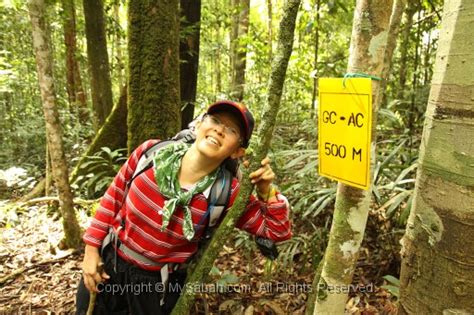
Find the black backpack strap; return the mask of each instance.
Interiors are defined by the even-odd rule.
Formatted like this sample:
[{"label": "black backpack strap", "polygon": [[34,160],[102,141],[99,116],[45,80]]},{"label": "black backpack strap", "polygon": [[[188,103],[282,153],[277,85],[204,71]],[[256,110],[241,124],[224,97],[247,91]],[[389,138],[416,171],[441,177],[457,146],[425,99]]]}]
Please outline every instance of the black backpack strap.
[{"label": "black backpack strap", "polygon": [[231,172],[226,168],[221,168],[221,176],[216,180],[211,189],[208,200],[209,200],[209,206],[212,206],[210,213],[209,226],[214,226],[220,219],[224,210],[227,206],[229,202],[231,193],[232,183],[233,177]]}]

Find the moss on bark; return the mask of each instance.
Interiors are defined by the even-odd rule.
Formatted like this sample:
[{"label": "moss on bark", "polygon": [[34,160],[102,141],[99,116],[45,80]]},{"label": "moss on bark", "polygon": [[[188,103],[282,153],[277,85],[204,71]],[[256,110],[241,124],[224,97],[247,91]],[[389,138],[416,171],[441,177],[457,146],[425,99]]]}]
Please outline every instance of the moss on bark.
[{"label": "moss on bark", "polygon": [[96,120],[96,130],[101,127],[112,110],[113,106],[113,101],[107,47],[104,16],[103,0],[83,0],[87,46],[87,50],[89,66],[89,70],[91,77],[91,89],[93,109]]},{"label": "moss on bark", "polygon": [[129,88],[128,111],[128,148],[130,152],[144,141],[151,138],[168,138],[176,134],[181,127],[179,65],[179,19],[178,0],[164,0],[156,1],[130,0],[128,11],[128,26],[129,42],[128,46],[129,58],[129,77],[128,84]]}]

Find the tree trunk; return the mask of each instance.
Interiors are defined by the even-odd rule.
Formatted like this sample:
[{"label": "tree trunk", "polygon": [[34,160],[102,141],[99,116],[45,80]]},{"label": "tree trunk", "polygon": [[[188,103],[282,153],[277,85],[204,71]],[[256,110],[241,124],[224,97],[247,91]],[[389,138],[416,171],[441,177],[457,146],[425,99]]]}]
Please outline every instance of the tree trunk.
[{"label": "tree trunk", "polygon": [[237,25],[237,35],[235,39],[233,47],[236,50],[231,53],[234,56],[232,86],[231,98],[242,101],[244,95],[246,62],[247,46],[245,38],[248,36],[249,18],[250,4],[250,0],[239,0],[237,8],[238,15],[237,19],[238,21],[233,30],[235,36],[235,28]]},{"label": "tree trunk", "polygon": [[[292,51],[295,25],[300,0],[288,0],[285,6],[281,23],[279,28],[280,32],[278,41],[278,45],[275,58],[272,64],[272,71],[269,84],[269,92],[265,106],[262,113],[263,120],[260,125],[257,136],[258,144],[252,143],[256,155],[251,158],[249,168],[243,171],[240,193],[232,207],[226,215],[219,227],[215,232],[211,240],[202,257],[198,262],[193,272],[187,277],[187,283],[192,285],[197,284],[201,284],[211,269],[216,258],[224,243],[232,232],[238,219],[242,215],[253,188],[248,178],[249,172],[259,167],[261,161],[266,155],[269,149],[278,111],[280,106],[280,102],[289,59]],[[176,315],[188,314],[190,307],[194,300],[194,292],[185,289],[172,313]]]},{"label": "tree trunk", "polygon": [[420,62],[420,51],[419,51],[421,36],[422,24],[424,24],[420,21],[421,17],[421,8],[418,14],[418,21],[416,37],[415,44],[415,56],[413,66],[413,73],[411,89],[412,91],[411,96],[410,109],[408,112],[408,120],[407,125],[409,136],[409,162],[411,162],[413,157],[413,145],[414,127],[416,111],[415,106],[417,90],[418,76],[418,66]]},{"label": "tree trunk", "polygon": [[107,47],[104,16],[103,0],[83,0],[87,46],[87,51],[90,75],[91,77],[91,89],[93,110],[96,121],[96,130],[101,127],[112,110],[113,102]]},{"label": "tree trunk", "polygon": [[120,28],[120,30],[115,32],[114,37],[116,56],[116,74],[118,85],[121,89],[124,85],[124,75],[123,73],[124,65],[122,53],[122,40],[121,35],[122,29],[120,26],[120,7],[121,3],[119,1],[113,4],[113,13],[114,19]]},{"label": "tree trunk", "polygon": [[33,44],[36,58],[38,77],[46,125],[48,147],[51,157],[52,170],[54,179],[58,192],[65,235],[64,245],[68,247],[77,247],[81,243],[80,230],[74,211],[73,202],[73,198],[68,179],[68,168],[63,147],[61,126],[58,113],[56,106],[56,100],[53,81],[52,60],[50,49],[50,40],[45,19],[45,7],[44,0],[29,0],[28,7],[32,26]]},{"label": "tree trunk", "polygon": [[[234,79],[235,75],[235,70],[236,66],[235,66],[237,58],[237,48],[238,38],[239,20],[239,16],[240,0],[230,0],[231,4],[231,10],[232,14],[231,19],[230,45],[230,75],[231,89],[233,88],[232,83]],[[232,89],[231,92],[232,94]]]},{"label": "tree trunk", "polygon": [[[371,192],[349,186],[339,182],[336,197],[335,207],[328,245],[326,251],[318,291],[314,314],[344,314],[347,297],[346,289],[351,284],[359,249],[364,234],[369,208]],[[358,0],[356,6],[354,17],[349,62],[347,72],[352,73],[363,73],[380,77],[382,72],[391,11],[385,8],[392,8],[392,1],[379,0],[375,1],[363,0]],[[372,138],[376,139],[376,115],[380,100],[379,85],[378,81],[373,80],[372,85],[373,103]],[[372,167],[375,160],[375,141],[372,142]]]},{"label": "tree trunk", "polygon": [[319,45],[319,37],[320,25],[319,27],[320,19],[320,10],[321,0],[317,0],[316,5],[315,33],[314,64],[314,69],[315,73],[313,81],[313,85],[312,98],[309,110],[310,110],[310,117],[313,118],[314,116],[315,110],[315,106],[317,91],[318,67]]},{"label": "tree trunk", "polygon": [[175,135],[181,126],[179,67],[179,15],[178,0],[161,0],[157,1],[131,0],[129,4],[128,26],[129,76],[128,81],[129,87],[128,114],[128,148],[130,152],[144,141],[151,138],[159,138],[164,139]]},{"label": "tree trunk", "polygon": [[381,104],[383,105],[387,103],[387,98],[388,96],[386,92],[387,81],[388,81],[391,69],[393,54],[396,47],[397,40],[400,28],[401,18],[406,5],[406,0],[395,0],[393,5],[392,14],[390,18],[390,23],[387,42],[387,46],[385,51],[384,62],[384,67],[382,71],[382,79],[380,89],[383,94],[383,100]]},{"label": "tree trunk", "polygon": [[45,159],[46,165],[45,176],[44,195],[47,196],[49,196],[51,192],[52,181],[51,174],[52,173],[51,168],[51,157],[50,155],[48,143],[46,143],[46,147],[45,154],[46,152]]},{"label": "tree trunk", "polygon": [[61,1],[63,12],[63,19],[64,37],[66,49],[66,82],[69,104],[70,104],[72,113],[77,113],[80,123],[84,124],[88,122],[89,116],[86,99],[86,95],[82,83],[78,60],[77,60],[76,29],[76,17],[74,0],[63,0]]},{"label": "tree trunk", "polygon": [[196,98],[199,57],[200,33],[201,0],[181,0],[180,6],[181,12],[181,31],[185,30],[186,37],[180,40],[180,88],[181,106],[182,110],[181,115],[181,129],[185,129],[194,117],[194,110]]},{"label": "tree trunk", "polygon": [[408,221],[405,234],[402,240],[402,260],[400,288],[400,314],[472,314],[474,310],[474,240],[472,236],[474,232],[474,149],[472,138],[474,131],[474,100],[472,96],[474,84],[474,41],[470,31],[474,26],[474,2],[467,0],[454,0],[445,2],[437,55],[420,149],[419,165],[412,209]]},{"label": "tree trunk", "polygon": [[273,38],[273,15],[272,0],[268,0],[266,1],[267,7],[267,15],[268,35],[269,55],[269,59],[268,59],[271,63],[273,52],[272,48]]},{"label": "tree trunk", "polygon": [[408,50],[410,43],[410,36],[411,30],[413,23],[413,16],[416,11],[416,6],[415,1],[408,1],[408,4],[406,12],[406,18],[404,26],[402,40],[400,48],[400,53],[401,57],[400,60],[399,79],[399,83],[397,99],[402,100],[404,99],[404,95],[406,80],[407,72]]}]

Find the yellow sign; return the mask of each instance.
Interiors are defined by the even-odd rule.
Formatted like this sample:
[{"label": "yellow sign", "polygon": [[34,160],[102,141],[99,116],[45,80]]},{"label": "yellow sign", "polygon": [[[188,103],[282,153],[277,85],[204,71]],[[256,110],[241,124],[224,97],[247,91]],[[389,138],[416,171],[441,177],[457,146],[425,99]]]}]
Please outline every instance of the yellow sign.
[{"label": "yellow sign", "polygon": [[370,184],[370,158],[372,111],[372,95],[371,78],[349,78],[345,79],[323,78],[319,80],[319,107],[318,130],[319,154],[319,174],[362,189],[368,189]]}]

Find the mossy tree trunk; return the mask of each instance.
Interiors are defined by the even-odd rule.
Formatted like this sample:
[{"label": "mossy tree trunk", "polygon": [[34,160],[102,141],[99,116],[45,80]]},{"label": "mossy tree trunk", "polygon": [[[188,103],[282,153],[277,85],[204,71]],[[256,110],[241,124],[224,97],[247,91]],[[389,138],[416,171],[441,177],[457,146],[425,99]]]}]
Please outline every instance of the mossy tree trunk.
[{"label": "mossy tree trunk", "polygon": [[129,88],[128,109],[128,148],[130,152],[144,141],[151,138],[168,138],[176,134],[181,126],[179,66],[179,0],[160,0],[154,1],[130,0],[128,10],[128,31],[129,73],[128,84]]},{"label": "mossy tree trunk", "polygon": [[[227,238],[232,232],[236,223],[243,213],[254,187],[250,182],[248,178],[250,171],[258,168],[262,159],[266,156],[269,149],[279,107],[289,59],[292,51],[295,25],[300,0],[288,0],[285,5],[282,18],[279,29],[278,45],[272,65],[272,70],[269,85],[269,90],[265,106],[262,115],[264,119],[261,123],[258,131],[257,138],[251,145],[255,150],[255,155],[251,157],[249,168],[243,170],[242,180],[240,192],[234,204],[225,217],[219,227],[215,232],[202,257],[198,262],[192,273],[188,276],[186,288],[192,289],[195,284],[201,284],[209,273],[218,254]],[[177,315],[188,314],[190,307],[194,300],[194,292],[191,290],[184,290],[172,314]]]},{"label": "mossy tree trunk", "polygon": [[67,247],[77,248],[81,241],[80,234],[80,228],[74,211],[73,202],[73,197],[68,179],[68,167],[63,146],[61,125],[57,109],[52,67],[52,58],[50,48],[50,39],[45,18],[45,5],[44,0],[31,0],[27,3],[32,26],[33,45],[35,53],[39,83],[46,126],[48,149],[51,159],[53,177],[57,187],[65,235],[64,244]]},{"label": "mossy tree trunk", "polygon": [[[363,238],[368,215],[371,192],[339,183],[336,195],[335,207],[328,245],[325,254],[323,267],[318,287],[318,293],[315,305],[314,314],[344,314],[347,297],[347,288],[351,284],[359,249]],[[349,60],[347,72],[352,73],[363,73],[378,77],[382,74],[391,10],[387,10],[387,7],[392,8],[392,1],[380,0],[373,1],[365,0],[358,0],[356,6],[354,17]],[[380,100],[379,85],[378,81],[373,80],[372,88],[373,110],[372,136],[375,140],[376,120],[376,115]],[[372,165],[374,164],[375,150],[375,141],[372,141]]]},{"label": "mossy tree trunk", "polygon": [[196,97],[199,57],[200,34],[201,0],[181,0],[180,6],[181,12],[181,25],[180,30],[185,32],[186,36],[181,39],[179,51],[180,57],[180,92],[182,113],[181,114],[181,129],[187,128],[188,124],[194,119],[194,110]]},{"label": "mossy tree trunk", "polygon": [[420,149],[419,163],[414,195],[413,205],[402,242],[402,260],[400,288],[400,314],[474,314],[474,227],[474,147],[473,143],[474,125],[474,39],[471,32],[474,27],[474,2],[467,0],[453,0],[445,2],[437,54]]},{"label": "mossy tree trunk", "polygon": [[80,122],[83,124],[87,123],[89,119],[89,112],[87,107],[86,94],[83,87],[77,56],[76,31],[76,17],[74,0],[61,0],[63,18],[64,38],[66,49],[66,84],[69,102],[71,108],[71,112],[77,114]]},{"label": "mossy tree trunk", "polygon": [[87,50],[89,69],[91,80],[91,89],[93,110],[96,121],[96,129],[99,129],[103,124],[113,108],[113,101],[110,74],[105,27],[103,0],[83,0],[83,4],[85,20],[85,25],[87,44]]},{"label": "mossy tree trunk", "polygon": [[247,47],[247,42],[246,38],[248,35],[250,6],[250,0],[235,0],[234,7],[236,15],[233,20],[233,36],[234,36],[232,44],[233,67],[232,71],[233,75],[232,80],[232,86],[231,97],[239,101],[242,101],[244,96],[245,78]]}]

